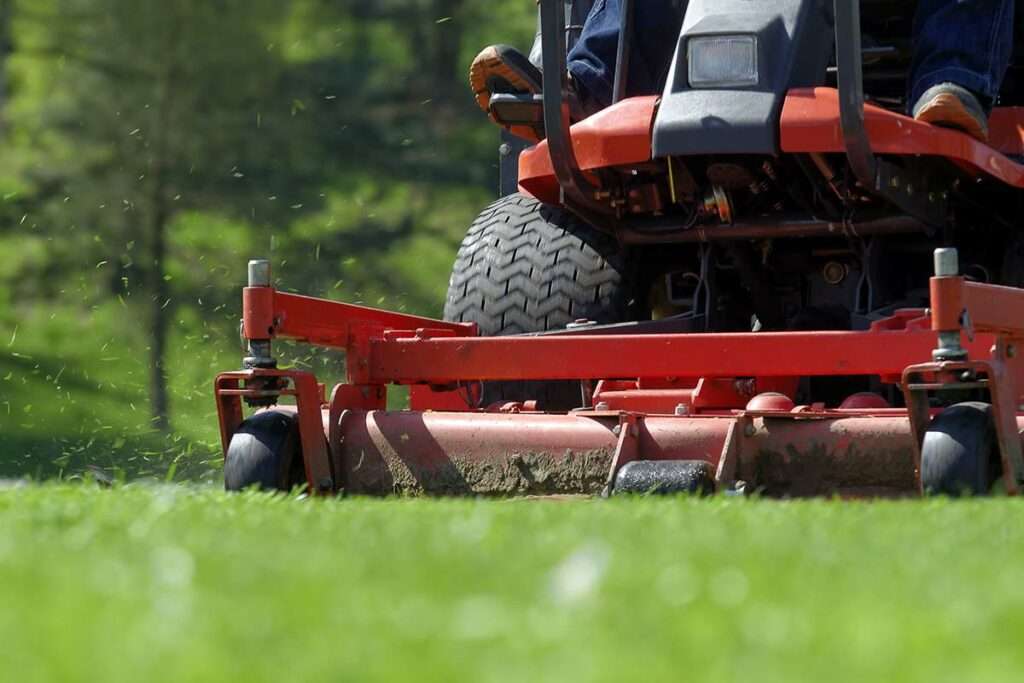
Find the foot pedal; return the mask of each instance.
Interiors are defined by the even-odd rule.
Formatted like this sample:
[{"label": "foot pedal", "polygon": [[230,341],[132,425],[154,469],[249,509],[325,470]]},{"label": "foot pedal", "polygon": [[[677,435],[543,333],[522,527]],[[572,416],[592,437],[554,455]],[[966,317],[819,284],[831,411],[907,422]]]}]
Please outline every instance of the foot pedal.
[{"label": "foot pedal", "polygon": [[688,460],[642,460],[628,463],[618,471],[612,493],[616,495],[626,494],[641,495],[649,494],[656,495],[689,494],[709,495],[715,492],[714,473],[710,464],[704,461]]},{"label": "foot pedal", "polygon": [[543,101],[543,95],[521,94],[503,94],[499,93],[492,96],[489,103],[490,114],[497,123],[508,128],[521,127],[531,128],[540,140],[545,137]]}]

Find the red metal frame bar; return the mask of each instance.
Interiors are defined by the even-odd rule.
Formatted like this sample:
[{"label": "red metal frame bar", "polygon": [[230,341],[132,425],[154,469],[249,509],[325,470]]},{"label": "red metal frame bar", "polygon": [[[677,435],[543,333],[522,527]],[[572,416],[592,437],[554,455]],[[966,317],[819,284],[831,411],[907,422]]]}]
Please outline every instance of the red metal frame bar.
[{"label": "red metal frame bar", "polygon": [[[928,357],[935,347],[936,333],[926,329],[908,329],[901,331],[676,334],[664,335],[557,336],[538,337],[372,339],[364,383],[449,384],[462,380],[597,379],[651,377],[757,377],[883,375],[899,376],[907,366]],[[978,337],[967,346],[976,353],[984,353],[993,345],[992,336]]]},{"label": "red metal frame bar", "polygon": [[455,323],[399,313],[394,313],[373,308],[277,291],[271,287],[246,287],[243,291],[243,330],[246,338],[252,340],[265,340],[277,338],[293,339],[324,347],[346,349],[360,338],[390,330],[414,330],[427,329],[462,337],[477,335],[476,326],[471,323]]},{"label": "red metal frame bar", "polygon": [[[842,331],[641,335],[543,336],[479,338],[473,324],[454,323],[275,291],[272,287],[249,287],[244,290],[244,333],[249,340],[286,338],[347,351],[348,382],[367,394],[388,383],[450,387],[479,380],[567,379],[706,378],[752,377],[773,378],[810,376],[873,375],[898,379],[906,368],[928,357],[936,342],[936,331],[959,329],[960,320],[972,320],[977,332],[1008,334],[1013,326],[1004,322],[1008,313],[1024,319],[1024,291],[967,282],[961,278],[933,278],[933,318],[930,325],[924,311],[907,309],[875,324],[871,330],[860,332]],[[973,357],[985,357],[996,339],[990,334],[972,335],[966,346]],[[353,390],[342,393],[339,399],[357,405],[363,400]]]},{"label": "red metal frame bar", "polygon": [[[993,128],[999,128],[991,138],[991,146],[978,141],[959,131],[941,128],[869,104],[864,107],[865,126],[874,154],[940,156],[964,165],[979,173],[990,175],[1012,186],[1024,187],[1024,166],[1013,161],[1004,155],[1018,152],[1024,139],[1021,126],[1024,111],[1018,108],[1003,110],[992,121]],[[837,153],[846,152],[840,119],[839,93],[836,89],[819,87],[791,90],[785,99],[780,122],[780,146],[784,153]]]},{"label": "red metal frame bar", "polygon": [[[906,367],[927,358],[935,345],[935,332],[929,329],[923,311],[905,310],[865,331],[635,335],[476,337],[476,326],[396,313],[332,301],[278,292],[270,287],[249,287],[244,290],[244,332],[248,340],[286,338],[346,350],[349,383],[364,387],[394,383],[452,386],[465,381],[540,379],[619,379],[687,377],[784,377],[846,375],[879,375],[898,378]],[[990,336],[980,336],[967,345],[974,355],[985,354],[994,341]]]},{"label": "red metal frame bar", "polygon": [[964,329],[970,334],[974,332],[989,332],[1005,336],[1010,339],[1024,339],[1024,290],[1010,287],[971,282],[960,276],[952,277],[933,277],[930,282],[930,290],[932,309],[932,326],[935,331],[953,331]]}]

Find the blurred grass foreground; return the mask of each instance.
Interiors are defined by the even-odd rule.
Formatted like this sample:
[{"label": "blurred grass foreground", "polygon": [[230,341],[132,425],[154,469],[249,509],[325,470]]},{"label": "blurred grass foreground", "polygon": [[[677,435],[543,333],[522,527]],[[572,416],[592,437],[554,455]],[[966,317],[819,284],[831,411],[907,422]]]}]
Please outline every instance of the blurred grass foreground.
[{"label": "blurred grass foreground", "polygon": [[[239,366],[238,319],[247,258],[269,256],[282,289],[438,316],[454,252],[474,214],[491,198],[496,181],[496,132],[475,107],[464,77],[475,50],[493,41],[528,44],[533,29],[534,3],[511,0],[276,1],[138,0],[0,0],[0,436],[0,477],[76,475],[91,465],[133,476],[181,479],[209,476],[219,460],[211,387],[215,372]],[[304,355],[295,358],[333,380],[339,376],[338,359]]]},{"label": "blurred grass foreground", "polygon": [[1020,680],[1024,587],[1019,579],[1024,530],[1012,521],[1021,510],[1021,500],[864,502],[661,499],[555,502],[522,501],[314,500],[249,493],[229,496],[206,487],[132,485],[113,491],[63,484],[0,490],[0,584],[5,588],[0,620],[0,674],[10,681],[379,681],[830,681],[919,681],[933,683]]}]

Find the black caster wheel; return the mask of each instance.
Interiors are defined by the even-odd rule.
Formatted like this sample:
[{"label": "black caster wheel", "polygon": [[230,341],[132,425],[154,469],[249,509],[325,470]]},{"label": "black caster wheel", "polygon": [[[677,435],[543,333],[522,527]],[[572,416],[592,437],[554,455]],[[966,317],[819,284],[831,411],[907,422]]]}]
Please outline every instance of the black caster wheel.
[{"label": "black caster wheel", "polygon": [[979,402],[965,402],[948,407],[935,417],[927,429],[922,448],[921,477],[925,495],[946,495],[956,497],[964,495],[984,496],[990,494],[993,486],[1002,476],[1002,466],[991,405]]},{"label": "black caster wheel", "polygon": [[254,487],[264,490],[288,491],[305,481],[304,465],[301,450],[297,419],[294,413],[271,409],[260,412],[245,420],[231,439],[224,465],[225,490],[239,491]]}]

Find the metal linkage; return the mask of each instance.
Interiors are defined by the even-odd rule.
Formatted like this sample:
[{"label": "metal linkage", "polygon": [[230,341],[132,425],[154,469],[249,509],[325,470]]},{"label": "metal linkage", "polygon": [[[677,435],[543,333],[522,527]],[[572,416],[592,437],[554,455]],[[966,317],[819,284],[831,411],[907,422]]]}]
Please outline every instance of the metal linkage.
[{"label": "metal linkage", "polygon": [[260,349],[270,348],[261,344],[277,338],[289,339],[329,348],[348,349],[373,335],[381,336],[388,331],[407,331],[411,336],[419,332],[424,335],[445,335],[457,337],[477,336],[476,324],[470,323],[456,323],[418,316],[398,313],[334,301],[280,292],[271,286],[249,286],[243,290],[243,334],[250,346],[256,341]]},{"label": "metal linkage", "polygon": [[[937,333],[938,345],[933,352],[934,362],[908,366],[904,372],[902,384],[917,449],[916,453],[919,476],[921,449],[930,420],[930,396],[970,390],[987,392],[992,408],[1007,493],[1018,494],[1024,487],[1024,458],[1017,417],[1021,406],[1020,382],[1024,377],[1024,370],[1017,352],[1017,345],[1024,340],[1024,289],[969,282],[959,274],[958,255],[956,249],[938,249],[935,253],[935,274],[930,283],[932,329]],[[994,341],[980,350],[972,343],[983,334]]]}]

